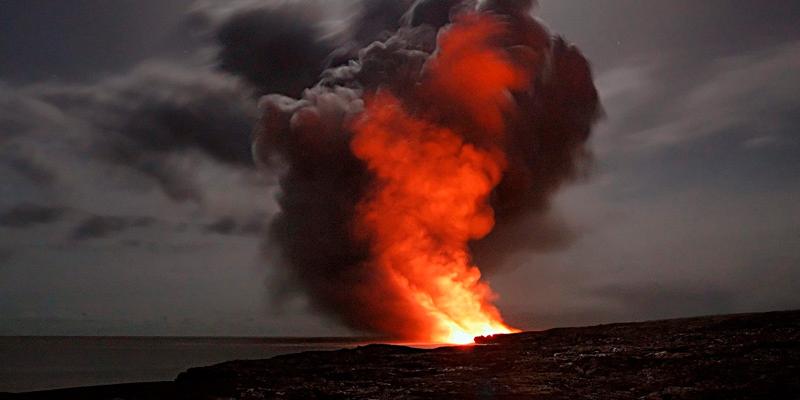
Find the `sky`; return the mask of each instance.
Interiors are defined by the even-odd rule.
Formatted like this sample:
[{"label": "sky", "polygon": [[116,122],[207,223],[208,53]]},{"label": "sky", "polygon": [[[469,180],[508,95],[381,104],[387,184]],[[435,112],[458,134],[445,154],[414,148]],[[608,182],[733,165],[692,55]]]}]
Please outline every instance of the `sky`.
[{"label": "sky", "polygon": [[[250,136],[258,117],[257,95],[272,92],[295,93],[317,79],[304,57],[328,53],[357,4],[349,0],[326,2],[323,8],[301,0],[284,7],[267,0],[220,2],[194,1],[13,0],[0,2],[0,199],[0,335],[190,335],[325,336],[354,334],[333,319],[313,311],[300,293],[274,305],[272,284],[283,268],[265,231],[278,208],[280,169],[258,168],[251,159]],[[592,64],[605,115],[592,136],[593,168],[588,175],[558,193],[549,217],[558,220],[570,239],[546,249],[521,247],[509,252],[485,277],[500,296],[497,303],[510,324],[525,329],[686,316],[800,308],[800,74],[800,3],[794,1],[674,0],[541,0],[535,13],[550,29],[578,46]],[[252,62],[247,45],[266,55],[263,62]],[[304,46],[302,52],[285,51],[287,45]],[[253,10],[251,19],[236,17]]]}]

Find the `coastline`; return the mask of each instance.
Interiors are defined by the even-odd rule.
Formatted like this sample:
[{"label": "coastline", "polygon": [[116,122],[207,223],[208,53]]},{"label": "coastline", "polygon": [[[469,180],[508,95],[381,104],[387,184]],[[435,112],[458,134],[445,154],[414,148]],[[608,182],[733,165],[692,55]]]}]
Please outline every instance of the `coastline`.
[{"label": "coastline", "polygon": [[776,312],[703,317],[556,329],[479,338],[476,345],[420,349],[401,346],[376,344],[334,351],[313,351],[278,356],[265,360],[232,361],[205,367],[191,368],[172,381],[137,383],[0,395],[0,399],[115,399],[138,400],[167,398],[186,399],[234,398],[239,399],[276,398],[488,398],[531,398],[554,399],[595,398],[621,399],[790,398],[800,391],[800,311]]}]

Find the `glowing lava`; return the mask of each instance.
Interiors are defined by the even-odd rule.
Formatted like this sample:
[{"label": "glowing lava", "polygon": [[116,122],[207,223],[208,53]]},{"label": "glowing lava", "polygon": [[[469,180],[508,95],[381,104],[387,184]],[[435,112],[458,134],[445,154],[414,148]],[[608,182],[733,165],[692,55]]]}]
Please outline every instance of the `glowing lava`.
[{"label": "glowing lava", "polygon": [[503,26],[493,17],[472,15],[463,17],[440,36],[437,54],[427,65],[417,93],[419,97],[431,99],[432,107],[412,109],[401,99],[385,90],[366,100],[365,112],[353,123],[354,136],[350,149],[365,163],[374,177],[371,193],[358,204],[356,234],[370,243],[370,265],[390,278],[393,288],[405,296],[407,311],[423,322],[419,339],[431,342],[464,344],[472,342],[475,336],[516,331],[504,323],[499,311],[492,303],[496,297],[471,260],[468,243],[486,236],[494,227],[494,213],[489,204],[489,196],[500,182],[507,164],[503,140],[504,120],[513,110],[512,91],[529,88],[528,72],[513,61],[495,39],[503,32]]}]

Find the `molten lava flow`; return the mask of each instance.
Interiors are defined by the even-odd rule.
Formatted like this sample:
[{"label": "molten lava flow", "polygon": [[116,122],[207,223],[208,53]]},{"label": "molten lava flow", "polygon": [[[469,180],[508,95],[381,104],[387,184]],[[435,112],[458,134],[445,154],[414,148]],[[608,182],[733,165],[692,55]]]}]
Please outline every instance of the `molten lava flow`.
[{"label": "molten lava flow", "polygon": [[504,27],[494,17],[472,15],[462,18],[440,37],[437,55],[428,63],[418,92],[427,102],[423,112],[412,112],[408,103],[387,92],[380,92],[366,101],[366,109],[353,126],[354,136],[351,147],[355,155],[365,162],[375,179],[371,194],[359,203],[357,219],[357,236],[370,240],[371,252],[370,263],[391,279],[394,289],[402,294],[415,309],[402,310],[426,322],[425,331],[419,333],[419,339],[433,342],[452,343],[472,343],[474,336],[513,332],[492,302],[496,296],[482,279],[479,269],[471,263],[468,242],[487,236],[494,226],[494,213],[488,203],[489,196],[500,181],[507,163],[503,148],[504,120],[513,107],[510,91],[528,87],[528,74],[513,62],[495,40]]}]

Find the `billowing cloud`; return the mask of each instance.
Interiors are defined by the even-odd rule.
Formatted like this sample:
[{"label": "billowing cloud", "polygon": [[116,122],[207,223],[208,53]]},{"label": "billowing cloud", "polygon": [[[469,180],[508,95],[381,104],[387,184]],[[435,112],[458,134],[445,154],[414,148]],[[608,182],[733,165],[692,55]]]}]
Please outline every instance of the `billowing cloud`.
[{"label": "billowing cloud", "polygon": [[334,48],[319,25],[321,10],[316,2],[241,2],[237,4],[203,4],[196,6],[190,15],[190,22],[216,45],[216,62],[221,70],[243,78],[260,93],[278,93],[295,96],[315,82],[323,69],[326,57]]},{"label": "billowing cloud", "polygon": [[[510,248],[546,250],[561,247],[573,236],[559,225],[559,218],[547,218],[551,197],[561,186],[583,175],[590,157],[585,144],[601,110],[589,65],[577,48],[554,36],[529,14],[533,1],[440,2],[418,1],[406,15],[397,30],[383,40],[368,43],[350,63],[325,70],[319,83],[303,92],[297,99],[274,93],[261,98],[262,117],[254,147],[258,160],[265,165],[280,165],[285,171],[281,179],[280,213],[272,222],[269,239],[278,244],[288,265],[288,280],[308,293],[313,306],[336,317],[353,328],[390,334],[413,331],[412,321],[402,328],[385,328],[412,315],[388,317],[394,304],[402,304],[402,296],[384,286],[380,272],[368,262],[369,245],[355,238],[353,233],[358,204],[372,195],[375,176],[353,152],[353,122],[364,109],[365,100],[390,91],[412,114],[464,133],[466,142],[484,144],[481,134],[487,126],[500,127],[507,142],[503,148],[508,164],[503,178],[490,197],[497,218],[496,231],[474,247],[478,259],[499,261]],[[440,26],[452,16],[470,9],[501,16],[506,31],[496,39],[512,59],[532,75],[532,85],[524,90],[508,90],[513,105],[498,119],[483,120],[488,103],[476,101],[483,87],[475,81],[493,76],[491,70],[463,69],[460,76],[432,77],[438,54],[437,41],[448,28]],[[275,279],[275,293],[286,293],[286,282]],[[531,229],[537,223],[522,223],[522,217],[541,222],[543,226]],[[380,292],[381,301],[375,301],[374,292]],[[438,14],[427,17],[424,12]]]}]

